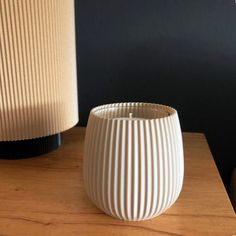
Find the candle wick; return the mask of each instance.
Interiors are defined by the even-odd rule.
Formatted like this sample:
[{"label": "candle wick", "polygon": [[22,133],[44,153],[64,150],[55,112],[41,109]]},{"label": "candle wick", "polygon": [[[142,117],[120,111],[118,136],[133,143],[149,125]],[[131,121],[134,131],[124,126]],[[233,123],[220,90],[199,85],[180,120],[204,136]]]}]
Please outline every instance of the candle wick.
[{"label": "candle wick", "polygon": [[133,117],[133,113],[129,113],[129,118],[132,119]]}]

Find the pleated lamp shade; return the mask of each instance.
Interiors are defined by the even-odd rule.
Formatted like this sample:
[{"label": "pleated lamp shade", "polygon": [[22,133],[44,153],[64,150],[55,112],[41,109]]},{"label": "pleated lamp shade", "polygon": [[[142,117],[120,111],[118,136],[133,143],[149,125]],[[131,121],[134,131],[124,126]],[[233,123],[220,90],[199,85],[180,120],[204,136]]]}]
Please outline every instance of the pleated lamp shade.
[{"label": "pleated lamp shade", "polygon": [[133,221],[150,219],[161,214],[169,208],[177,199],[181,191],[183,182],[184,166],[182,136],[178,116],[176,110],[170,107],[156,104],[144,103],[119,103],[106,105],[95,108],[91,111],[86,132],[84,162],[84,181],[87,193],[89,197],[96,206],[106,213],[116,218]]},{"label": "pleated lamp shade", "polygon": [[0,154],[7,155],[9,154],[7,150],[13,145],[18,148],[18,155],[25,155],[19,151],[27,152],[23,147],[28,146],[28,155],[34,154],[34,150],[29,151],[29,144],[33,145],[37,153],[50,151],[60,144],[60,142],[58,134],[74,126],[78,121],[78,114],[76,66],[75,37],[74,6],[74,0],[0,0],[0,142]]}]

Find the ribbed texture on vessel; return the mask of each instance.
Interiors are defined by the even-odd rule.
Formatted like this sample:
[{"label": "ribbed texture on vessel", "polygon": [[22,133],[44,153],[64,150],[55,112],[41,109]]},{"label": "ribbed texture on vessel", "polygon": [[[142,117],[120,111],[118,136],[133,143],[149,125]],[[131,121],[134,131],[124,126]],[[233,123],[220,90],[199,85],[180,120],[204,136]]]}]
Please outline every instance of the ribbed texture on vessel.
[{"label": "ribbed texture on vessel", "polygon": [[[182,137],[178,116],[175,110],[167,106],[144,103],[121,103],[117,104],[106,105],[95,108],[91,111],[86,133],[84,164],[84,180],[86,189],[89,197],[96,205],[99,208],[108,214],[117,218],[127,220],[142,220],[152,218],[162,213],[174,203],[178,197],[182,188],[184,168]],[[141,117],[146,119],[140,120],[126,118],[125,120],[115,118],[122,117],[129,117],[129,113],[133,113],[133,117]]]},{"label": "ribbed texture on vessel", "polygon": [[41,137],[58,133],[63,131],[75,125],[78,121],[77,86],[76,69],[75,36],[74,9],[74,0],[0,0],[0,141],[20,140]]}]

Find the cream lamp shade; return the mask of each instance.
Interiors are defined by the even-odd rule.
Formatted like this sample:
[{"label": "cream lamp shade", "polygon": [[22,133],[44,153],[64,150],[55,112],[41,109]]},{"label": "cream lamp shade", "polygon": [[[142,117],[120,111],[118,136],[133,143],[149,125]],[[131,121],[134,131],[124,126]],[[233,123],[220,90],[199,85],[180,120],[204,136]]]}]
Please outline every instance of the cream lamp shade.
[{"label": "cream lamp shade", "polygon": [[[74,6],[74,0],[0,0],[0,142],[0,154],[7,155],[11,155],[11,151],[7,151],[11,146],[18,147],[17,151],[20,156],[25,154],[20,152],[27,152],[23,147],[27,147],[28,151],[27,155],[34,154],[28,144],[35,145],[36,154],[49,151],[60,144],[58,134],[74,126],[78,121],[78,103],[76,65]],[[40,151],[41,146],[44,150]]]},{"label": "cream lamp shade", "polygon": [[146,220],[158,216],[172,206],[177,199],[182,188],[184,171],[184,165],[182,136],[177,111],[171,107],[157,104],[145,103],[117,103],[100,106],[93,109],[90,113],[86,134],[85,142],[84,165],[83,169],[85,186],[88,196],[95,205],[107,214],[119,219],[133,221]]}]

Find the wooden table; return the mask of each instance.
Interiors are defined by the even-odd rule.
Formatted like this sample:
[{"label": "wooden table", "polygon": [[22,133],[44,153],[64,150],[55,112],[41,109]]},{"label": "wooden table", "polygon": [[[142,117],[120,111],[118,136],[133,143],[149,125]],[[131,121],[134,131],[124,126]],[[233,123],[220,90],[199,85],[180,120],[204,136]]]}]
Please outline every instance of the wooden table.
[{"label": "wooden table", "polygon": [[184,186],[180,197],[174,205],[162,215],[150,221],[136,222],[126,222],[114,219],[104,214],[99,210],[88,200],[83,187],[82,174],[83,149],[85,128],[74,128],[64,134],[63,145],[57,150],[50,154],[34,158],[14,161],[0,160],[0,236],[7,236],[19,235],[23,236],[70,235],[88,235],[105,236],[122,235],[126,236],[153,235],[225,235],[230,236],[236,234],[236,217],[217,170],[205,138],[203,134],[189,133],[184,133],[185,163],[185,175]]}]

